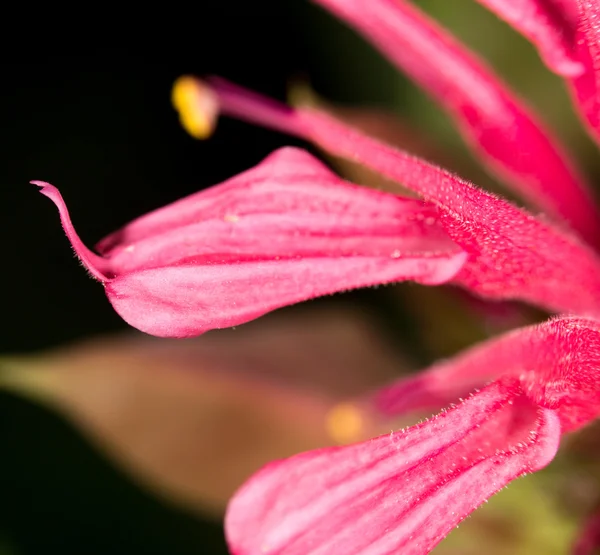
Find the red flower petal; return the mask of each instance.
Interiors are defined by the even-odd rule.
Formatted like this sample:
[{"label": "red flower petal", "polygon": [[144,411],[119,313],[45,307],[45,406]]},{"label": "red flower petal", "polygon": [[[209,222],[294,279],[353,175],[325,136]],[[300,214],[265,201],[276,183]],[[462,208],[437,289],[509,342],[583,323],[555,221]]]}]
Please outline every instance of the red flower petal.
[{"label": "red flower petal", "polygon": [[600,261],[592,251],[568,233],[541,221],[503,200],[481,190],[444,171],[349,129],[338,122],[321,114],[306,112],[301,115],[308,128],[308,133],[319,145],[336,154],[349,157],[399,182],[438,206],[442,214],[441,223],[452,238],[470,255],[468,262],[455,281],[486,297],[501,299],[512,298],[524,300],[558,311],[600,314]]},{"label": "red flower petal", "polygon": [[137,219],[100,243],[115,275],[171,265],[220,264],[305,258],[356,256],[398,258],[413,254],[441,253],[445,251],[458,251],[437,223],[439,216],[436,208],[421,201],[380,193],[342,181],[306,152],[286,147],[274,153],[256,167],[235,177],[220,185],[192,195]]},{"label": "red flower petal", "polygon": [[390,256],[318,256],[283,260],[231,262],[220,264],[172,266],[129,273],[106,283],[106,292],[111,303],[122,318],[135,327],[150,334],[163,337],[186,337],[198,335],[212,329],[239,325],[280,307],[346,289],[409,279],[431,284],[443,283],[456,272],[464,260],[462,254],[454,252],[428,257],[422,255],[395,259]]},{"label": "red flower petal", "polygon": [[587,187],[553,137],[535,118],[525,106],[481,61],[444,31],[404,0],[314,0],[319,4],[327,8],[363,34],[398,67],[418,83],[450,112],[468,140],[479,152],[485,161],[521,195],[551,215],[563,217],[588,240],[597,242],[600,235],[600,220]]},{"label": "red flower petal", "polygon": [[571,80],[572,91],[583,117],[596,141],[600,143],[600,72],[599,68],[600,60],[600,30],[598,26],[598,20],[600,16],[600,2],[596,0],[576,0],[579,7],[580,20],[576,40],[578,58],[585,67],[585,72]]},{"label": "red flower petal", "polygon": [[57,188],[48,183],[41,181],[31,181],[31,184],[37,185],[41,188],[40,192],[51,200],[58,208],[62,226],[77,256],[83,265],[93,277],[101,281],[106,280],[111,271],[109,266],[106,260],[89,250],[83,243],[75,231],[73,226],[66,206]]},{"label": "red flower petal", "polygon": [[512,480],[548,464],[557,450],[560,431],[559,421],[551,410],[538,408],[531,404],[515,381],[496,382],[457,407],[417,426],[355,445],[308,452],[283,461],[272,463],[256,474],[239,490],[230,503],[226,518],[226,534],[231,551],[237,555],[326,555],[330,554],[359,555],[424,554],[429,552],[449,531],[478,506]]},{"label": "red flower petal", "polygon": [[578,17],[577,0],[476,0],[507,22],[536,46],[542,58],[548,67],[558,74],[568,77],[573,77],[582,74],[584,70],[583,64],[577,60],[575,52],[575,39]]},{"label": "red flower petal", "polygon": [[484,297],[496,299],[519,299],[554,311],[600,315],[600,260],[594,252],[569,232],[545,222],[501,199],[480,189],[437,167],[369,137],[324,113],[314,110],[293,109],[276,103],[224,81],[212,79],[212,83],[218,95],[223,112],[260,124],[283,129],[313,142],[331,154],[356,161],[402,184],[438,207],[440,211],[440,223],[451,238],[469,254],[467,263],[453,281]]},{"label": "red flower petal", "polygon": [[357,201],[359,194],[361,203],[366,203],[362,211],[354,210],[357,214],[362,212],[368,216],[372,213],[388,216],[394,214],[394,208],[389,205],[389,197],[362,192],[362,188],[352,187],[335,176],[321,163],[305,151],[295,148],[283,148],[268,156],[263,162],[217,186],[205,189],[138,218],[98,243],[98,251],[109,255],[134,243],[149,237],[154,238],[163,233],[212,219],[225,220],[256,213],[267,214],[282,214],[292,210],[310,212],[329,212],[333,214],[342,214]]},{"label": "red flower petal", "polygon": [[438,223],[438,209],[419,200],[403,198],[350,184],[339,179],[311,156],[296,149],[284,149],[269,157],[256,168],[222,185],[189,197],[137,220],[103,242],[105,257],[99,257],[84,247],[72,227],[64,202],[55,188],[46,184],[43,190],[58,206],[64,227],[77,253],[90,272],[104,282],[107,295],[117,311],[131,325],[152,335],[178,337],[198,335],[211,329],[241,324],[276,308],[315,297],[357,287],[410,279],[426,284],[436,284],[451,280],[467,259],[465,253],[450,240]]},{"label": "red flower petal", "polygon": [[459,396],[465,396],[483,383],[499,376],[511,375],[520,379],[524,389],[535,403],[555,411],[560,419],[563,432],[569,432],[589,423],[600,416],[600,321],[572,318],[562,318],[549,321],[540,325],[517,330],[494,339],[479,344],[456,357],[442,362],[415,376],[397,382],[381,390],[372,396],[372,402],[377,409],[387,415],[395,415],[415,409],[438,408],[458,400]]}]

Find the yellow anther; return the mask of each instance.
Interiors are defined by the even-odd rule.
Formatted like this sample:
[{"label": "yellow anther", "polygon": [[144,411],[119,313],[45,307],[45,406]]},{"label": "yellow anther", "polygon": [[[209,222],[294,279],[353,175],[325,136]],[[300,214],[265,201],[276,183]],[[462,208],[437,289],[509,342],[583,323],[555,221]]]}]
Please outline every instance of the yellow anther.
[{"label": "yellow anther", "polygon": [[211,88],[200,80],[190,76],[184,76],[177,79],[173,86],[171,99],[174,107],[178,112],[181,124],[190,135],[197,139],[204,139],[209,137],[214,130],[219,111],[219,104],[217,96]]},{"label": "yellow anther", "polygon": [[307,81],[303,80],[295,80],[289,84],[287,92],[287,102],[294,107],[314,107],[318,108],[323,107],[324,102],[311,87]]},{"label": "yellow anther", "polygon": [[326,428],[328,433],[333,440],[340,444],[350,443],[361,439],[365,431],[365,422],[362,413],[358,407],[349,403],[340,403],[332,408],[329,412],[326,418]]}]

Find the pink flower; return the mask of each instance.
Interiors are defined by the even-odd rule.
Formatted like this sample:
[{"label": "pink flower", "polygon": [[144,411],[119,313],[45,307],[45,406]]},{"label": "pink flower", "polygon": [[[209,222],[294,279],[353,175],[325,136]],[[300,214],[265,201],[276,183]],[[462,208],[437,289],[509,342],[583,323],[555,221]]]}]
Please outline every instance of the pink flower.
[{"label": "pink flower", "polygon": [[552,311],[561,311],[600,315],[600,258],[581,238],[566,228],[564,222],[554,223],[543,217],[538,217],[472,185],[441,169],[369,137],[324,113],[314,109],[290,108],[273,102],[220,79],[212,79],[210,83],[217,94],[223,112],[292,133],[311,141],[332,154],[354,160],[402,184],[436,206],[440,212],[440,224],[452,239],[470,256],[453,281],[486,298],[523,300]]},{"label": "pink flower", "polygon": [[342,181],[306,152],[288,147],[274,153],[256,167],[216,187],[197,193],[138,219],[98,243],[99,256],[85,247],[73,229],[64,201],[55,187],[44,182],[34,182],[58,207],[64,229],[78,257],[91,275],[103,283],[107,295],[115,310],[130,324],[145,332],[161,337],[184,337],[198,335],[210,329],[232,326],[246,322],[276,308],[340,290],[409,279],[432,285],[449,281],[463,265],[466,255],[439,226],[437,209],[432,204],[370,190]]},{"label": "pink flower", "polygon": [[531,404],[517,381],[506,380],[493,383],[457,408],[441,414],[422,424],[363,443],[308,452],[264,467],[239,490],[230,504],[226,521],[227,536],[232,552],[237,555],[266,553],[271,554],[345,553],[358,554],[427,553],[459,522],[481,503],[516,477],[542,468],[552,459],[558,447],[560,424],[554,412]]},{"label": "pink flower", "polygon": [[[266,466],[249,480],[230,501],[226,523],[228,541],[234,555],[261,553],[274,554],[341,553],[379,555],[397,553],[426,554],[456,525],[483,502],[515,478],[540,469],[550,462],[558,449],[560,435],[580,428],[600,415],[600,322],[592,320],[564,318],[517,331],[479,346],[427,372],[425,382],[446,379],[449,386],[456,376],[496,380],[458,405],[421,424],[362,443],[304,453]],[[402,381],[390,388],[388,398],[402,391]]]},{"label": "pink flower", "polygon": [[[374,555],[427,553],[463,518],[513,479],[548,465],[558,449],[560,436],[585,426],[600,413],[600,259],[591,246],[600,246],[600,219],[585,182],[537,116],[473,54],[404,0],[314,0],[353,26],[447,109],[484,163],[544,215],[537,217],[430,164],[369,137],[319,110],[283,106],[217,78],[205,84],[187,77],[176,86],[174,98],[184,125],[198,138],[210,131],[219,111],[304,138],[330,154],[351,159],[398,182],[421,197],[421,201],[365,190],[339,180],[308,155],[295,149],[279,152],[245,174],[137,220],[100,244],[101,257],[86,250],[73,231],[63,201],[52,186],[41,184],[60,210],[64,228],[84,266],[104,284],[110,301],[127,322],[156,335],[186,336],[247,321],[277,307],[342,289],[405,279],[434,284],[449,281],[484,298],[521,300],[551,312],[571,314],[497,338],[371,395],[371,405],[387,415],[450,404],[467,395],[468,399],[422,424],[359,444],[310,452],[268,465],[248,480],[230,502],[226,519],[226,534],[233,555]],[[600,0],[479,0],[534,43],[548,67],[566,78],[585,123],[594,137],[600,139]]]},{"label": "pink flower", "polygon": [[[558,143],[530,110],[478,58],[404,0],[315,0],[357,29],[446,108],[483,161],[515,191],[546,214],[538,217],[425,162],[371,138],[317,109],[289,108],[217,78],[198,86],[181,106],[184,116],[207,90],[219,111],[304,138],[331,154],[358,162],[405,186],[439,209],[439,224],[469,257],[452,282],[488,299],[518,299],[553,312],[577,314],[581,317],[563,317],[495,339],[371,395],[371,405],[387,416],[450,404],[465,396],[469,399],[422,424],[359,444],[310,452],[268,465],[248,480],[230,502],[226,520],[227,539],[234,555],[272,554],[293,555],[338,553],[370,555],[427,553],[462,519],[511,480],[546,466],[555,455],[561,434],[576,430],[598,417],[600,405],[600,259],[589,245],[600,245],[600,220],[588,188]],[[548,67],[566,78],[591,135],[600,138],[600,37],[597,33],[600,4],[597,0],[479,0],[535,43]]]}]

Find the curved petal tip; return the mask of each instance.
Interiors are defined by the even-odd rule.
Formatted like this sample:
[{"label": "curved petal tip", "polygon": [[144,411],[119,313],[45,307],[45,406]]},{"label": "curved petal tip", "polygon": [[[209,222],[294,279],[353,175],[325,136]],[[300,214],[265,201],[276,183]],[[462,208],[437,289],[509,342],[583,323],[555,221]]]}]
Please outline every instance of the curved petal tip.
[{"label": "curved petal tip", "polygon": [[60,192],[56,187],[46,182],[33,179],[30,183],[39,187],[42,194],[49,198],[56,206],[58,210],[63,228],[76,254],[84,266],[92,276],[102,282],[106,282],[110,273],[106,260],[91,251],[86,247],[77,234],[72,224],[68,210]]}]

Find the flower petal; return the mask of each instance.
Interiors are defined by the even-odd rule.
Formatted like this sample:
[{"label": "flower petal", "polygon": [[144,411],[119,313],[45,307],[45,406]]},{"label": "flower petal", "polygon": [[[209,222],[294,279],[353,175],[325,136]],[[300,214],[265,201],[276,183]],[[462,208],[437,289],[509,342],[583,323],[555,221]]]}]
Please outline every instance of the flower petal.
[{"label": "flower petal", "polygon": [[575,0],[476,0],[481,4],[511,25],[538,48],[539,53],[546,65],[556,73],[568,77],[573,77],[582,74],[584,70],[583,64],[579,62],[575,53],[575,38],[578,16],[577,4]]},{"label": "flower petal", "polygon": [[442,105],[457,121],[468,141],[479,151],[485,162],[522,196],[554,217],[562,217],[586,239],[597,242],[600,235],[600,220],[589,190],[551,134],[536,119],[528,108],[478,59],[443,30],[404,0],[314,0],[363,34],[398,67],[418,83]]},{"label": "flower petal", "polygon": [[275,152],[255,168],[227,182],[186,198],[134,221],[108,240],[116,245],[105,253],[114,275],[172,265],[201,265],[267,261],[313,257],[367,256],[398,257],[458,250],[439,225],[437,208],[421,201],[378,192],[344,182],[306,152],[286,147]]},{"label": "flower petal", "polygon": [[[210,219],[228,220],[254,213],[268,213],[279,214],[301,209],[308,212],[318,211],[339,214],[348,210],[361,194],[358,189],[342,181],[306,151],[289,147],[275,151],[256,166],[236,176],[217,186],[207,188],[136,219],[101,241],[98,246],[100,253],[110,255],[115,248],[125,249],[132,244],[147,238]],[[366,204],[362,213],[393,213],[393,209],[388,208],[388,197],[362,193],[360,201]]]},{"label": "flower petal", "polygon": [[437,206],[441,213],[440,222],[450,237],[469,254],[468,261],[453,281],[484,297],[498,299],[516,299],[525,301],[553,311],[600,315],[600,260],[593,251],[572,234],[535,217],[504,200],[482,190],[435,166],[369,137],[326,114],[314,109],[294,109],[274,103],[235,85],[214,78],[211,83],[218,94],[222,112],[260,124],[288,129],[296,135],[311,141],[331,154],[358,162],[403,185]]},{"label": "flower petal", "polygon": [[600,17],[600,2],[596,0],[576,0],[579,7],[580,20],[576,38],[577,52],[578,58],[585,67],[585,72],[571,80],[572,92],[581,113],[595,141],[600,142],[600,73],[599,69],[600,57],[600,31],[597,22]]},{"label": "flower petal", "polygon": [[313,451],[270,464],[251,478],[237,493],[229,504],[225,525],[229,548],[237,555],[269,554],[274,555],[323,555],[334,553],[357,555],[425,554],[429,552],[449,531],[478,506],[512,480],[548,464],[557,450],[560,431],[558,419],[552,411],[533,406],[513,380],[493,384],[456,408],[414,427],[351,446]]},{"label": "flower petal", "polygon": [[125,321],[144,332],[161,337],[188,337],[201,334],[212,329],[239,325],[277,308],[341,290],[410,279],[426,284],[438,284],[449,280],[463,265],[466,255],[461,251],[453,250],[435,254],[407,256],[380,255],[304,257],[286,259],[233,262],[229,260],[226,264],[172,266],[127,273],[105,284],[107,296],[115,309]]},{"label": "flower petal", "polygon": [[480,344],[451,359],[444,361],[413,377],[401,380],[380,390],[372,396],[372,403],[379,411],[388,416],[400,414],[412,410],[439,407],[457,401],[459,397],[467,395],[483,383],[502,375],[512,375],[520,379],[524,389],[535,403],[554,410],[560,419],[563,432],[569,432],[589,423],[600,415],[600,389],[597,384],[600,380],[600,321],[572,318],[559,318],[539,325],[517,330]]},{"label": "flower petal", "polygon": [[[598,61],[600,57],[600,32],[596,23],[600,15],[600,2],[596,0],[478,0],[514,26],[538,46],[548,66],[567,78],[576,104],[592,136],[598,143],[600,140],[600,76]],[[571,51],[580,70],[569,71],[567,66],[561,71],[561,59],[565,53],[571,57]],[[563,50],[555,40],[562,40],[567,50]]]},{"label": "flower petal", "polygon": [[447,232],[469,255],[469,260],[455,281],[483,296],[498,299],[514,298],[531,302],[552,310],[600,314],[600,261],[593,251],[578,241],[576,237],[536,218],[506,201],[485,192],[446,172],[349,129],[338,122],[316,113],[304,112],[302,116],[310,136],[329,151],[350,157],[396,180],[438,206],[442,214],[441,221]]},{"label": "flower petal", "polygon": [[50,184],[42,181],[31,181],[31,184],[37,185],[41,188],[40,192],[51,200],[55,204],[58,209],[63,228],[77,256],[83,265],[93,277],[101,281],[105,281],[111,272],[107,261],[90,250],[86,247],[77,234],[73,226],[65,203],[60,193],[57,188]]},{"label": "flower petal", "polygon": [[274,309],[318,296],[358,287],[409,279],[425,284],[437,284],[451,280],[464,264],[466,255],[439,226],[437,208],[415,199],[407,199],[345,183],[309,155],[296,149],[282,149],[259,165],[255,170],[225,184],[185,199],[138,220],[107,240],[105,258],[98,257],[84,247],[72,228],[65,205],[55,188],[52,199],[58,206],[68,235],[83,261],[93,257],[104,270],[102,277],[109,300],[127,322],[145,332],[158,336],[183,337],[198,335],[208,330],[241,324]]}]

